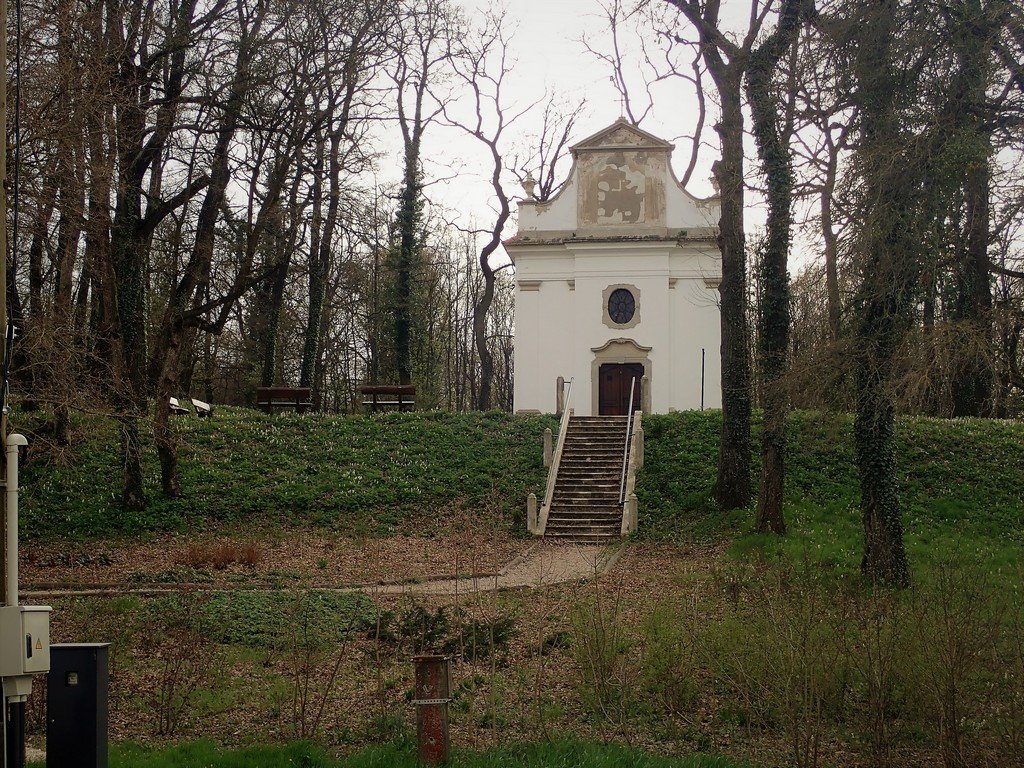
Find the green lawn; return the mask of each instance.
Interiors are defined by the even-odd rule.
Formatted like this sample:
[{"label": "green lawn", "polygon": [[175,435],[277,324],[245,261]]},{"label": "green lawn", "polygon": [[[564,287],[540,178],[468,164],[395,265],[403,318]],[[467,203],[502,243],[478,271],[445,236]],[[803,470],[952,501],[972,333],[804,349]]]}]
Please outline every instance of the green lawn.
[{"label": "green lawn", "polygon": [[[332,758],[326,752],[307,744],[253,747],[235,751],[222,750],[207,741],[166,747],[151,748],[123,745],[113,748],[110,761],[110,768],[416,768],[419,764],[412,749],[393,746],[376,747],[342,758]],[[480,753],[456,752],[450,765],[454,768],[630,768],[741,768],[743,764],[721,758],[698,755],[681,758],[667,758],[620,746],[565,742],[504,747]]]},{"label": "green lawn", "polygon": [[[268,415],[245,409],[220,408],[214,420],[180,419],[175,422],[182,441],[183,499],[169,500],[160,496],[155,451],[146,445],[149,506],[144,512],[124,512],[118,502],[120,486],[116,431],[111,421],[87,415],[76,418],[72,448],[50,454],[41,439],[24,471],[23,523],[27,536],[120,534],[221,524],[326,526],[348,533],[390,534],[444,521],[446,511],[461,508],[491,512],[514,530],[523,532],[526,494],[544,489],[540,434],[555,423],[553,417],[481,413],[428,412],[367,417]],[[752,510],[742,510],[723,518],[710,499],[716,469],[719,411],[645,417],[646,464],[639,479],[640,537],[653,540],[729,539],[736,553],[774,551],[855,572],[860,556],[859,490],[852,443],[851,415],[799,412],[791,415],[785,510],[792,534],[780,541],[751,535]],[[1009,421],[908,418],[899,422],[899,468],[908,549],[915,564],[939,558],[983,559],[997,568],[1012,568],[1024,551],[1024,426]],[[32,436],[33,422],[16,415],[13,422]]]},{"label": "green lawn", "polygon": [[[852,415],[798,411],[790,416],[785,511],[790,531],[785,539],[752,535],[753,510],[741,510],[724,518],[715,508],[711,496],[716,468],[720,412],[691,412],[643,418],[646,435],[645,465],[638,483],[641,537],[665,541],[690,537],[731,538],[734,553],[770,551],[833,566],[850,573],[859,567],[861,540],[858,475],[854,461]],[[923,564],[938,560],[986,561],[993,569],[1014,569],[1024,553],[1024,426],[1017,422],[971,419],[954,421],[926,418],[903,418],[898,425],[898,461],[907,546],[912,563]],[[759,472],[759,446],[755,445],[755,480]]]},{"label": "green lawn", "polygon": [[144,512],[126,512],[119,507],[120,469],[117,432],[111,419],[77,415],[70,449],[50,452],[43,439],[33,440],[37,422],[15,414],[12,423],[38,445],[24,470],[23,527],[27,536],[129,534],[150,530],[183,529],[211,523],[330,526],[345,532],[387,534],[408,529],[415,522],[442,522],[447,511],[459,507],[490,510],[524,528],[526,495],[543,487],[541,432],[555,420],[540,416],[513,416],[497,412],[463,414],[429,412],[362,417],[280,414],[271,416],[247,409],[221,407],[213,419],[180,418],[174,422],[181,439],[181,466],[185,498],[170,500],[160,494],[158,464],[149,433],[145,433],[145,469],[149,506]]}]

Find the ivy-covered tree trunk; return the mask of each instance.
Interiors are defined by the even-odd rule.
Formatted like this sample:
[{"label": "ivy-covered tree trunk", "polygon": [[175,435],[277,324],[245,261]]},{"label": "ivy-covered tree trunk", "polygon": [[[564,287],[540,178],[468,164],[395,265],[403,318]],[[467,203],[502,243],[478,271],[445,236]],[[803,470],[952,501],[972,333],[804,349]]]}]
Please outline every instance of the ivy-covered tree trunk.
[{"label": "ivy-covered tree trunk", "polygon": [[[864,533],[864,549],[861,567],[863,573],[877,583],[901,587],[909,585],[910,575],[904,544],[903,522],[899,499],[896,468],[895,408],[882,377],[865,365],[860,365],[857,382],[857,410],[854,429],[857,462],[860,476],[862,518]],[[873,321],[885,324],[885,319],[876,316]],[[872,320],[865,317],[861,325],[871,324]]]},{"label": "ivy-covered tree trunk", "polygon": [[861,572],[878,583],[901,587],[909,585],[910,576],[903,538],[903,525],[898,493],[896,458],[895,409],[889,381],[895,355],[907,325],[919,269],[917,235],[918,187],[906,168],[911,158],[906,138],[901,136],[897,106],[899,90],[891,51],[896,28],[896,1],[884,0],[867,5],[858,23],[858,47],[854,62],[857,89],[854,97],[861,111],[862,130],[859,159],[865,183],[859,263],[860,281],[856,297],[855,378],[857,407],[854,429],[856,456],[860,479],[864,548]]},{"label": "ivy-covered tree trunk", "polygon": [[414,139],[406,142],[405,167],[397,217],[399,239],[395,263],[394,335],[396,364],[400,385],[412,384],[412,278],[419,246],[418,236],[421,214],[419,160],[419,139]]},{"label": "ivy-covered tree trunk", "polygon": [[784,380],[786,370],[790,323],[788,257],[790,239],[793,174],[788,141],[772,83],[772,78],[785,52],[791,47],[799,29],[803,0],[785,0],[776,29],[752,54],[747,70],[747,91],[752,113],[754,134],[767,184],[768,215],[759,274],[761,288],[759,310],[760,371],[763,403],[762,458],[761,479],[757,510],[756,527],[759,532],[786,533],[783,505],[786,443],[786,418],[789,402]]}]

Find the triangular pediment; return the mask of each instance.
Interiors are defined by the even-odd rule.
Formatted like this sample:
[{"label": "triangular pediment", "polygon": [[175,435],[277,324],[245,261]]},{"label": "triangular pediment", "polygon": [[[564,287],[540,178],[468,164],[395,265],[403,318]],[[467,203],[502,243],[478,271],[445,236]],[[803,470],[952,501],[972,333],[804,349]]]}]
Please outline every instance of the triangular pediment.
[{"label": "triangular pediment", "polygon": [[571,148],[573,155],[580,151],[618,149],[657,149],[671,151],[674,145],[641,129],[624,118],[619,118],[616,122],[579,142]]}]

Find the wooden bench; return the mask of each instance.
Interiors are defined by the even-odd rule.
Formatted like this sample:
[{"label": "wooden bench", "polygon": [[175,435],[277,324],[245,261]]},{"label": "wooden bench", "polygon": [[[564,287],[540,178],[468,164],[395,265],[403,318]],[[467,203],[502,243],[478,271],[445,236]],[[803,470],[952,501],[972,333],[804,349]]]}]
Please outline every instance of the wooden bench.
[{"label": "wooden bench", "polygon": [[371,412],[375,413],[382,410],[394,408],[400,411],[413,409],[415,405],[416,386],[412,385],[361,385],[358,390],[363,397],[362,404],[369,407]]},{"label": "wooden bench", "polygon": [[177,398],[171,397],[169,400],[170,411],[171,415],[191,415],[191,411],[186,407],[182,406]]},{"label": "wooden bench", "polygon": [[191,402],[194,408],[198,417],[203,418],[207,418],[212,417],[213,413],[212,407],[210,404],[193,398]]},{"label": "wooden bench", "polygon": [[303,413],[312,407],[311,396],[311,389],[302,387],[258,387],[257,391],[256,406],[270,414],[275,409],[289,409],[299,413]]}]

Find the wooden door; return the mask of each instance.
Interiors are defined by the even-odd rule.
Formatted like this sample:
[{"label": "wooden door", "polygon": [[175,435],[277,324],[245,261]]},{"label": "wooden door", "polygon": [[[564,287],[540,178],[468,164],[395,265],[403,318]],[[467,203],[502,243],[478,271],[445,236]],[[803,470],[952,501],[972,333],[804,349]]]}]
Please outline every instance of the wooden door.
[{"label": "wooden door", "polygon": [[639,410],[641,399],[640,395],[641,385],[641,379],[644,374],[643,364],[633,363],[625,364],[602,364],[599,369],[599,415],[627,415],[629,410],[631,383],[633,387],[633,410]]}]

